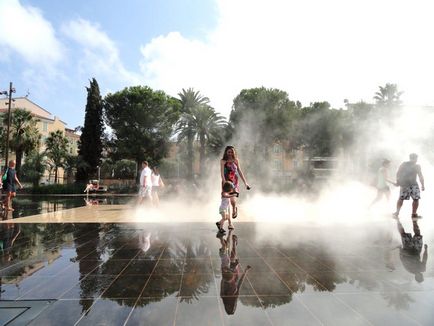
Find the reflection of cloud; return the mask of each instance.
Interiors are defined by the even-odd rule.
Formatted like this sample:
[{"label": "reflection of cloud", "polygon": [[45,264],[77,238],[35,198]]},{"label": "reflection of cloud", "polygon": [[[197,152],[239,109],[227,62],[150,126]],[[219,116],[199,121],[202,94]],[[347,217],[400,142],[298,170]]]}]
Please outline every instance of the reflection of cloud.
[{"label": "reflection of cloud", "polygon": [[4,0],[0,2],[0,52],[6,52],[2,47],[6,47],[12,49],[25,59],[28,63],[48,66],[58,62],[63,58],[63,50],[62,45],[57,39],[51,23],[44,19],[43,15],[37,8],[21,5],[18,0]]}]

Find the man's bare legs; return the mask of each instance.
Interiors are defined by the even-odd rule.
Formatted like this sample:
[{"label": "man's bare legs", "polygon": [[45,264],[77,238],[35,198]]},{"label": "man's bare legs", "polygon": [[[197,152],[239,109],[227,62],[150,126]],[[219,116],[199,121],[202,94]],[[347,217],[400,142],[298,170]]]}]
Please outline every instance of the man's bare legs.
[{"label": "man's bare legs", "polygon": [[412,207],[412,216],[417,216],[417,211],[419,204],[419,200],[413,200]]},{"label": "man's bare legs", "polygon": [[398,218],[400,211],[401,207],[402,209],[403,201],[405,200],[401,199],[398,199],[396,207],[396,212],[392,215],[397,218]]}]

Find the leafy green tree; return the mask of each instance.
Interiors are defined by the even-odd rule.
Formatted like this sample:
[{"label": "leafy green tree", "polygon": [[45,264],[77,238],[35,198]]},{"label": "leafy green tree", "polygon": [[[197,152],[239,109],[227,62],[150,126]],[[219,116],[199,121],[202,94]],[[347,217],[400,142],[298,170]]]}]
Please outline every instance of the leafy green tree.
[{"label": "leafy green tree", "polygon": [[[41,136],[37,128],[37,121],[28,110],[21,109],[16,109],[11,112],[10,139],[9,145],[11,151],[14,151],[16,155],[16,166],[17,174],[20,175],[23,156],[25,153],[26,155],[39,148]],[[6,139],[6,129],[5,126],[2,130],[2,139]],[[7,113],[3,117],[3,126],[7,125]],[[2,141],[2,145],[3,147],[6,141]]]},{"label": "leafy green tree", "polygon": [[74,174],[77,169],[78,165],[78,156],[76,155],[67,154],[65,158],[63,167],[67,182],[68,183],[72,183],[74,179]]},{"label": "leafy green tree", "polygon": [[82,132],[80,138],[78,153],[82,160],[88,164],[82,165],[77,170],[77,174],[76,176],[78,181],[87,181],[90,175],[95,175],[97,168],[101,163],[103,144],[102,140],[104,133],[103,110],[103,105],[98,84],[94,77],[90,82],[90,87],[87,87],[87,102],[85,112],[85,117],[84,126],[81,130]]},{"label": "leafy green tree", "polygon": [[255,157],[262,157],[261,160],[265,157],[269,157],[269,150],[273,142],[280,140],[286,140],[290,138],[293,123],[294,123],[300,109],[301,104],[289,100],[287,92],[277,89],[269,89],[263,87],[259,88],[244,89],[236,97],[233,102],[233,108],[230,114],[230,128],[232,131],[232,137],[242,146],[247,148],[255,154]]},{"label": "leafy green tree", "polygon": [[[205,171],[205,158],[207,143],[211,142],[215,143],[216,140],[221,139],[223,134],[226,123],[225,119],[221,116],[211,107],[207,105],[198,105],[193,107],[187,112],[182,113],[181,117],[178,123],[177,129],[178,135],[178,141],[187,140],[188,146],[190,146],[190,137],[197,138],[199,141],[200,146],[199,151],[200,175],[203,176]],[[190,161],[193,162],[192,157],[190,155]]]},{"label": "leafy green tree", "polygon": [[68,155],[68,142],[67,138],[63,135],[62,131],[58,130],[54,132],[50,132],[46,140],[46,148],[45,153],[51,164],[54,170],[55,176],[54,182],[57,183],[58,177],[58,168],[64,166],[66,159]]},{"label": "leafy green tree", "polygon": [[44,173],[46,169],[46,159],[44,153],[40,153],[36,151],[32,151],[27,155],[25,163],[22,167],[22,171],[21,176],[22,181],[27,181],[31,182],[34,187],[38,186],[40,180]]},{"label": "leafy green tree", "polygon": [[309,157],[318,156],[333,156],[339,148],[342,148],[347,145],[348,138],[350,135],[346,133],[347,129],[346,122],[347,111],[331,109],[329,102],[316,102],[307,107],[302,108],[297,123],[294,127],[294,134],[293,141],[298,147],[302,147]]},{"label": "leafy green tree", "polygon": [[202,106],[208,106],[209,102],[209,98],[201,95],[199,91],[196,91],[192,88],[188,88],[187,90],[183,89],[178,95],[180,100],[181,106],[181,110],[183,117],[179,122],[177,127],[180,132],[181,130],[183,135],[179,139],[186,139],[187,143],[187,162],[188,166],[187,173],[187,177],[191,178],[193,175],[193,170],[194,154],[193,145],[195,137],[197,133],[194,126],[194,118],[191,117],[194,111],[198,108]]},{"label": "leafy green tree", "polygon": [[167,154],[169,146],[169,141],[173,131],[173,127],[179,116],[179,101],[167,95],[161,91],[155,91],[146,86],[133,86],[113,94],[109,94],[105,97],[104,104],[105,118],[108,126],[112,129],[112,135],[110,152],[113,159],[122,159],[120,158],[133,159],[137,164],[140,169],[142,160],[148,160],[151,164],[156,164]]},{"label": "leafy green tree", "polygon": [[134,161],[130,160],[123,159],[123,160],[116,161],[113,168],[114,168],[114,176],[115,178],[124,179],[129,179],[134,178],[136,170],[136,164]]}]

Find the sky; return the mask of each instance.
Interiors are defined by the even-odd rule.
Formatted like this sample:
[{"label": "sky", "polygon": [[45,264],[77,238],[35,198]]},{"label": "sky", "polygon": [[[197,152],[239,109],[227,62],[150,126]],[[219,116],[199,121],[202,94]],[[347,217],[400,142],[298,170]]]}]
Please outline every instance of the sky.
[{"label": "sky", "polygon": [[372,0],[358,1],[344,0],[128,0],[56,1],[50,0],[0,0],[0,90],[7,90],[11,81],[16,89],[15,96],[25,96],[64,121],[72,128],[83,125],[87,92],[90,78],[96,78],[103,96],[136,85],[146,85],[175,97],[184,88],[192,87],[211,100],[211,106],[228,118],[234,98],[242,89],[256,87],[278,88],[287,92],[291,100],[300,100],[304,106],[316,101],[329,101],[334,108],[344,107],[344,99],[354,102],[361,100],[372,102],[372,98],[380,85],[396,83],[403,92],[402,99],[406,105],[434,105],[434,44],[431,39],[434,26],[432,1]]}]

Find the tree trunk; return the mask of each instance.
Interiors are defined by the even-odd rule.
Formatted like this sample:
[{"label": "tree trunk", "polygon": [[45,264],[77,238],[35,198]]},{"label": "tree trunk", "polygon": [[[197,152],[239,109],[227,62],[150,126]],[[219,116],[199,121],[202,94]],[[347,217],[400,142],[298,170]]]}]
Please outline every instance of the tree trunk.
[{"label": "tree trunk", "polygon": [[[20,175],[21,170],[21,166],[23,155],[23,151],[19,150],[17,150],[16,153],[16,171],[18,178]],[[8,162],[5,163],[8,165]]]},{"label": "tree trunk", "polygon": [[55,170],[55,176],[54,183],[57,184],[58,169],[56,165]]},{"label": "tree trunk", "polygon": [[187,144],[188,157],[187,168],[187,177],[191,180],[193,176],[193,165],[194,161],[193,142],[193,136],[191,133],[188,135]]},{"label": "tree trunk", "polygon": [[140,176],[141,164],[140,160],[136,160],[136,184],[139,185],[140,183]]},{"label": "tree trunk", "polygon": [[205,135],[200,135],[200,150],[199,155],[200,173],[200,177],[203,178],[204,176],[205,153],[205,144],[206,142]]}]

